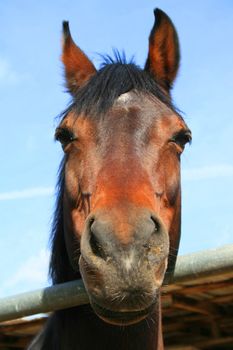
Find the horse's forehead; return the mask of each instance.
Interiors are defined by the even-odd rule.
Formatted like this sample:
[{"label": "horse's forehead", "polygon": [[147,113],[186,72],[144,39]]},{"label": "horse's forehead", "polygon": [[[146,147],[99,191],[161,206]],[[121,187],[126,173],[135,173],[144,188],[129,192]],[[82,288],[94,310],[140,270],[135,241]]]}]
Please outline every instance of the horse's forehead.
[{"label": "horse's forehead", "polygon": [[66,127],[76,130],[79,135],[88,136],[104,136],[106,139],[106,134],[112,136],[114,134],[130,132],[132,136],[140,129],[141,134],[152,126],[155,128],[158,123],[164,125],[164,121],[168,115],[171,120],[170,116],[174,114],[171,109],[154,96],[148,96],[148,94],[132,90],[120,95],[115,101],[113,105],[100,119],[98,115],[91,115],[82,114],[78,115],[73,111],[71,111],[61,124]]},{"label": "horse's forehead", "polygon": [[113,107],[125,109],[135,108],[135,110],[142,111],[142,114],[146,113],[151,114],[158,117],[161,115],[161,116],[165,114],[171,114],[171,112],[170,108],[155,96],[146,93],[134,91],[135,90],[132,90],[127,92],[120,95],[116,100]]}]

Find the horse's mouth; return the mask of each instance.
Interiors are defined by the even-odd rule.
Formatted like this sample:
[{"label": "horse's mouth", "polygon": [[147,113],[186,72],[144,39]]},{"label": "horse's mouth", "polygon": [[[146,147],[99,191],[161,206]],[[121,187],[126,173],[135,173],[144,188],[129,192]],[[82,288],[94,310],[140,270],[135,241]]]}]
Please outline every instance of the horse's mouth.
[{"label": "horse's mouth", "polygon": [[99,305],[92,301],[91,304],[93,309],[97,315],[99,317],[104,321],[111,324],[121,326],[125,326],[134,324],[139,322],[146,318],[150,313],[154,310],[155,304],[153,304],[146,308],[141,310],[131,311],[118,311],[107,309]]}]

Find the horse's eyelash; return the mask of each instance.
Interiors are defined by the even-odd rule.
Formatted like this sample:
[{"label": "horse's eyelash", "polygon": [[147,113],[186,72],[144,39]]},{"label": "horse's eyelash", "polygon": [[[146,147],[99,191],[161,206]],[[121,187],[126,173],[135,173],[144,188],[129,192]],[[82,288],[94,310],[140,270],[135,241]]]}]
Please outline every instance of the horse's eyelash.
[{"label": "horse's eyelash", "polygon": [[73,131],[68,128],[62,127],[58,127],[56,130],[55,135],[55,137],[54,135],[56,141],[60,141],[62,143],[68,143],[73,141],[77,139],[74,134]]},{"label": "horse's eyelash", "polygon": [[170,141],[176,142],[182,140],[183,140],[183,143],[190,143],[191,145],[192,139],[191,131],[189,130],[182,130],[180,131],[173,136]]}]

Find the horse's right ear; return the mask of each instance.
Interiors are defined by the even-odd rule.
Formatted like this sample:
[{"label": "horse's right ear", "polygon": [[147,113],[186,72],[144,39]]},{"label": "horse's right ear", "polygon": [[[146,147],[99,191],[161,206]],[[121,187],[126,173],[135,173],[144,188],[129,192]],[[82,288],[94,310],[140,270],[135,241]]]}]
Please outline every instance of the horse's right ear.
[{"label": "horse's right ear", "polygon": [[71,94],[75,94],[78,88],[87,82],[96,72],[96,70],[93,64],[80,48],[75,44],[71,36],[69,28],[69,24],[66,20],[63,23],[63,44],[62,61],[64,65],[65,71],[66,85]]}]

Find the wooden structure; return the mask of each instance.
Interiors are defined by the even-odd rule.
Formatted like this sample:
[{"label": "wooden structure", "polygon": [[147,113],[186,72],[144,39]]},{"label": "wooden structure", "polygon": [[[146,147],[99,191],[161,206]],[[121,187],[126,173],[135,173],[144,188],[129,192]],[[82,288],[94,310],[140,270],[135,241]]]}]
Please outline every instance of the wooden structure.
[{"label": "wooden structure", "polygon": [[228,349],[233,349],[233,269],[232,273],[216,276],[215,278],[207,276],[198,280],[192,280],[181,283],[174,284],[164,287],[163,300],[163,324],[165,344],[169,350],[179,350],[217,349],[221,350]]},{"label": "wooden structure", "polygon": [[[162,303],[163,305],[163,322],[165,345],[165,350],[198,350],[205,349],[218,350],[233,349],[233,270],[232,265],[233,259],[233,255],[227,254],[225,260],[222,247],[222,250],[211,251],[211,257],[216,256],[216,264],[214,268],[211,263],[211,259],[209,255],[210,264],[203,265],[203,273],[197,271],[195,266],[197,260],[203,256],[203,252],[179,258],[174,283],[163,287]],[[33,336],[40,330],[48,315],[43,315],[35,318],[27,318],[11,321],[7,321],[0,323],[0,349],[9,350],[17,350],[24,349]],[[228,253],[233,252],[233,246],[227,246]],[[0,317],[1,315],[1,302],[0,304]],[[208,254],[204,256],[208,259]],[[196,259],[194,265],[193,258]]]}]

